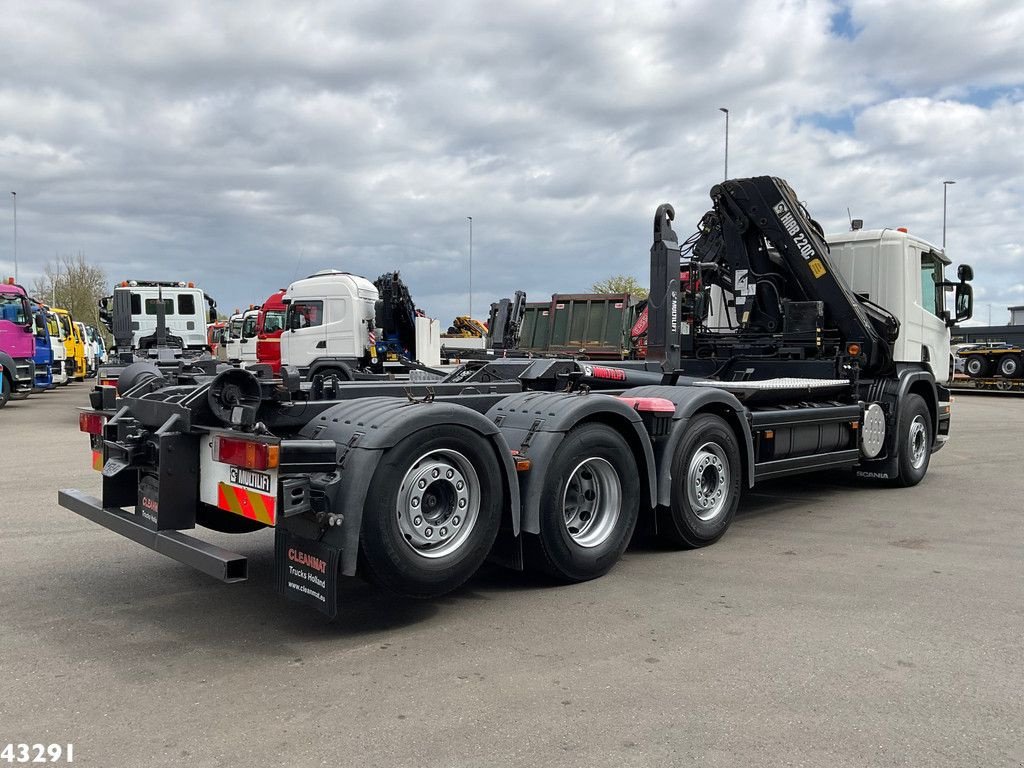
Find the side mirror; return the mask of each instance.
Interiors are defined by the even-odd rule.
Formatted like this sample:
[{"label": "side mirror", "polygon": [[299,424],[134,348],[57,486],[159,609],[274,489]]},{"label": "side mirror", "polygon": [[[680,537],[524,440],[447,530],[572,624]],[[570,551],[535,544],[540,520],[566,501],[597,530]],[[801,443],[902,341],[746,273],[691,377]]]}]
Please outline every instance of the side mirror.
[{"label": "side mirror", "polygon": [[967,282],[963,282],[956,285],[955,289],[954,308],[954,317],[951,321],[947,320],[947,325],[953,325],[969,319],[973,316],[973,288]]},{"label": "side mirror", "polygon": [[968,282],[973,280],[974,276],[973,270],[971,266],[967,264],[960,264],[957,269],[957,278],[962,282]]}]

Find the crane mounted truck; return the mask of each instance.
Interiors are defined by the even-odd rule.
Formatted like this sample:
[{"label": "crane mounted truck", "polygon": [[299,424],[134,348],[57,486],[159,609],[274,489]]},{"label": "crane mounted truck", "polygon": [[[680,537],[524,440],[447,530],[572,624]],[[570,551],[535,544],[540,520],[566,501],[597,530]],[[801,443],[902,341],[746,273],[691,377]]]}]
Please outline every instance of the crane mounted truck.
[{"label": "crane mounted truck", "polygon": [[[509,359],[469,364],[434,384],[355,381],[311,391],[287,364],[276,378],[267,370],[222,370],[189,386],[170,386],[155,367],[137,369],[115,388],[98,386],[79,417],[103,476],[101,499],[77,490],[59,491],[60,505],[145,546],[230,583],[246,579],[247,559],[190,534],[198,526],[236,533],[275,529],[275,583],[280,594],[335,616],[340,579],[360,573],[395,593],[431,598],[457,588],[489,557],[512,568],[536,568],[568,583],[605,575],[625,549],[640,515],[649,515],[659,534],[683,548],[710,545],[729,529],[744,490],[766,479],[842,467],[904,487],[919,483],[951,430],[946,358],[926,353],[937,336],[972,313],[971,268],[961,265],[958,284],[945,281],[943,253],[900,233],[883,232],[832,249],[787,183],[774,177],[729,180],[711,188],[713,206],[682,250],[673,228],[674,209],[662,204],[654,217],[647,359],[610,365],[562,359]],[[867,259],[885,290],[854,289],[840,267]],[[924,301],[925,265],[933,291],[955,290],[954,311]],[[681,265],[700,277],[680,286]]]}]

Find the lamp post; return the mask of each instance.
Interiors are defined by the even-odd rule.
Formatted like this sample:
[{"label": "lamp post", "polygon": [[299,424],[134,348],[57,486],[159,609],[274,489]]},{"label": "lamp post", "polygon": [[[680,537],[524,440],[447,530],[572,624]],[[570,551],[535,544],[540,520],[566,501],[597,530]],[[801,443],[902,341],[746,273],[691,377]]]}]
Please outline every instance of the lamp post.
[{"label": "lamp post", "polygon": [[473,243],[473,220],[471,216],[466,216],[469,223],[469,315],[471,319],[473,315],[473,292],[472,269]]},{"label": "lamp post", "polygon": [[14,262],[15,282],[18,282],[18,266],[17,243],[17,216],[16,193],[15,191],[11,191],[13,210],[13,223],[14,227],[13,234],[13,244]]},{"label": "lamp post", "polygon": [[719,110],[725,114],[725,147],[724,170],[724,180],[728,180],[728,150],[729,128],[729,108],[720,107]]},{"label": "lamp post", "polygon": [[947,199],[948,186],[957,183],[951,180],[943,181],[943,217],[942,240],[942,246],[944,250],[946,246]]}]

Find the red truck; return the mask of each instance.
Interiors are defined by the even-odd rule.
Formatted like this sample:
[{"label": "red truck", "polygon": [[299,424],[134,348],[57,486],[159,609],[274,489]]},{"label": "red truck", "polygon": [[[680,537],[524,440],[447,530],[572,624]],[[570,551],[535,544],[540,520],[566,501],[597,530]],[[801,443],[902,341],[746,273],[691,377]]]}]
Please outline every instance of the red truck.
[{"label": "red truck", "polygon": [[279,373],[281,365],[281,353],[280,338],[284,328],[286,305],[282,302],[286,289],[281,289],[266,300],[260,309],[257,322],[257,340],[256,353],[258,362],[269,364],[275,375]]}]

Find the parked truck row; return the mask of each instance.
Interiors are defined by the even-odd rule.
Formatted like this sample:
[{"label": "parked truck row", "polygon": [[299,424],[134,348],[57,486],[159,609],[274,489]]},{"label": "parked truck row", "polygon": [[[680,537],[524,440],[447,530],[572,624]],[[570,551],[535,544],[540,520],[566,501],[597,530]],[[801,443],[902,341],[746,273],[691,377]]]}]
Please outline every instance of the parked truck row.
[{"label": "parked truck row", "polygon": [[33,393],[41,393],[73,381],[83,381],[93,376],[106,359],[106,350],[102,336],[96,328],[74,319],[69,310],[50,306],[30,296],[23,286],[16,284],[13,278],[8,278],[0,287],[0,408],[13,399],[23,399]]},{"label": "parked truck row", "polygon": [[[199,526],[237,534],[275,529],[275,584],[281,594],[334,616],[340,579],[361,574],[395,593],[434,598],[464,583],[488,557],[513,569],[534,568],[566,583],[596,578],[613,568],[640,520],[681,548],[711,545],[727,532],[745,490],[765,480],[827,469],[847,469],[863,479],[909,488],[925,478],[931,455],[948,441],[952,422],[948,364],[949,326],[972,315],[971,267],[960,265],[955,282],[946,278],[949,261],[942,250],[897,228],[825,236],[785,181],[770,176],[725,181],[711,188],[712,206],[682,248],[673,228],[675,210],[666,203],[654,215],[646,360],[598,362],[566,358],[512,358],[468,363],[438,382],[355,380],[310,387],[288,361],[293,349],[349,362],[352,349],[364,354],[374,315],[373,285],[359,278],[323,272],[285,291],[281,368],[214,368],[185,385],[169,379],[158,366],[144,362],[124,371],[117,387],[97,386],[79,419],[103,481],[100,499],[71,488],[58,493],[61,506],[152,549],[230,583],[247,578],[247,559],[191,534]],[[332,349],[327,330],[344,303],[357,307],[348,349]],[[303,292],[320,280],[346,287],[335,296],[318,287],[316,299]]]}]

